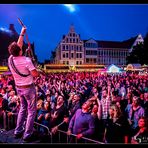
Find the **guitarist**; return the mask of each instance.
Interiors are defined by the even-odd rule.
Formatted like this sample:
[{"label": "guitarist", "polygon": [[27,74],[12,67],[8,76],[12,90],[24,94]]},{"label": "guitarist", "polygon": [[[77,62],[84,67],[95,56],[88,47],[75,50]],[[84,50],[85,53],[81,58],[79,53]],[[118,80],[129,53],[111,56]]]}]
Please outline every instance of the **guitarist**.
[{"label": "guitarist", "polygon": [[[14,132],[15,138],[19,138],[22,136],[23,136],[23,140],[27,142],[31,141],[33,137],[33,128],[34,122],[36,115],[36,93],[35,86],[33,82],[33,78],[39,76],[39,73],[32,62],[30,58],[22,55],[22,48],[24,39],[25,31],[26,33],[26,28],[27,27],[23,26],[17,42],[13,42],[9,45],[8,50],[10,54],[9,58],[8,59],[8,65],[12,74],[13,75],[16,87],[17,93],[19,95],[21,104],[19,112],[17,119],[17,124]],[[25,128],[24,126],[24,122],[26,121]]]}]

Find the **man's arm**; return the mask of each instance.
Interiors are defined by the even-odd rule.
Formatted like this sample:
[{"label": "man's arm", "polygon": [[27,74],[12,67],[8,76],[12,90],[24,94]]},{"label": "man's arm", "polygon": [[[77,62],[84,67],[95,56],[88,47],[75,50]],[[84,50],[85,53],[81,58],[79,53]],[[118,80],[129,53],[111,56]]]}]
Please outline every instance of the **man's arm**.
[{"label": "man's arm", "polygon": [[38,77],[39,76],[39,72],[35,69],[31,71],[30,72],[33,77]]},{"label": "man's arm", "polygon": [[22,27],[22,29],[17,42],[18,46],[22,49],[24,38],[25,33],[26,31],[26,27]]}]

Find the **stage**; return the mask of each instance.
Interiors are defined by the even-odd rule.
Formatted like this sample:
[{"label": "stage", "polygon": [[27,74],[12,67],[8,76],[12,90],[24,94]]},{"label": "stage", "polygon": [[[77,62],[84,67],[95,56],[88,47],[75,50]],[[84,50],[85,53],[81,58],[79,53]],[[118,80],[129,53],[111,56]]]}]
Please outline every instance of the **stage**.
[{"label": "stage", "polygon": [[[17,140],[14,136],[14,129],[6,131],[7,130],[1,129],[0,130],[0,144],[23,144],[27,143],[23,141],[23,138],[19,138]],[[40,141],[42,140],[37,137],[39,136],[36,136],[35,140],[34,140],[31,142],[28,143],[35,143],[33,144],[39,143],[43,143]]]}]

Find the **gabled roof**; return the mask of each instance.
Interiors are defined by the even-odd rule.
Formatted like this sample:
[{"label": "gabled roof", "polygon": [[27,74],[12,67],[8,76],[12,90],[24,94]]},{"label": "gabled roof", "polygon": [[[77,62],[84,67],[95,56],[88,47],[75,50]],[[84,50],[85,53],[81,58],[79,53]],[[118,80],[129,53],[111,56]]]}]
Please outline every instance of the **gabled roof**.
[{"label": "gabled roof", "polygon": [[90,40],[93,40],[97,42],[98,41],[93,38],[89,38],[88,40],[83,40],[84,43]]},{"label": "gabled roof", "polygon": [[122,42],[124,47],[129,48],[131,48],[138,36],[139,35],[136,36]]}]

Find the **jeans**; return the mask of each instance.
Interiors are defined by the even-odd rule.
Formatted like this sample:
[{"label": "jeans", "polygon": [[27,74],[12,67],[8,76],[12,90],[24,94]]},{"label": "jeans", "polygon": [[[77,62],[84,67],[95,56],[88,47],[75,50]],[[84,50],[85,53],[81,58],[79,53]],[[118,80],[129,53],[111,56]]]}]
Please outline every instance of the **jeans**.
[{"label": "jeans", "polygon": [[[31,86],[30,88],[17,88],[17,93],[20,98],[20,108],[17,119],[17,125],[15,129],[14,134],[18,134],[23,132],[24,130],[24,133],[23,138],[27,138],[31,136],[33,132],[34,120],[35,120],[37,108],[36,107],[36,93],[35,86]],[[25,132],[23,126],[25,121],[26,121],[25,128]]]}]

